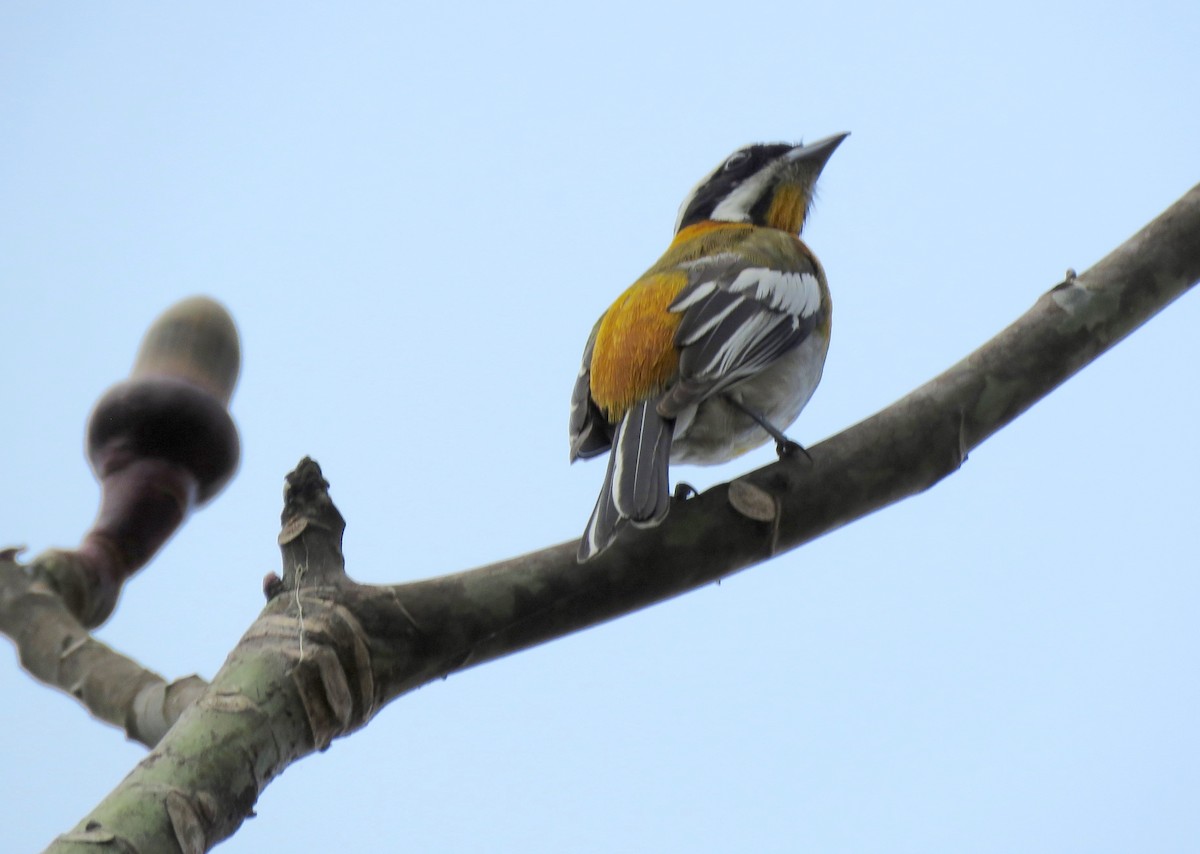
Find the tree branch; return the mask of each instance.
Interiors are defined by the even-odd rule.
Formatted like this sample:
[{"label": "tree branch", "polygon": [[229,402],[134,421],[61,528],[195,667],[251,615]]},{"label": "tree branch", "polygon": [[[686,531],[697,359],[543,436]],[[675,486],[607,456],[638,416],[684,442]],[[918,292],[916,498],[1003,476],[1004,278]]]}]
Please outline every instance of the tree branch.
[{"label": "tree branch", "polygon": [[0,631],[14,641],[23,667],[37,679],[76,698],[96,718],[123,729],[128,738],[152,748],[183,710],[202,694],[208,684],[195,674],[168,684],[164,678],[95,639],[40,574],[28,571],[15,562],[16,550],[0,551]]},{"label": "tree branch", "polygon": [[967,453],[1200,279],[1200,192],[1199,186],[1094,268],[1055,287],[1015,323],[966,359],[883,411],[809,450],[814,462],[780,461],[676,506],[662,527],[629,532],[598,558],[579,566],[574,541],[472,571],[409,584],[373,588],[345,578],[340,545],[343,524],[316,464],[306,459],[289,478],[281,542],[284,576],[267,580],[269,602],[202,696],[141,764],[83,821],[49,850],[64,851],[97,842],[123,842],[132,850],[205,850],[235,831],[265,785],[291,762],[364,725],[382,705],[427,681],[641,608],[719,579],[929,487],[959,467]]},{"label": "tree branch", "polygon": [[38,556],[27,568],[16,564],[17,549],[0,551],[0,631],[14,639],[23,666],[36,678],[77,698],[96,718],[124,728],[129,738],[151,747],[207,686],[197,675],[171,682],[102,644],[88,633],[111,615],[126,581],[147,563],[194,509],[212,499],[232,476],[237,464],[239,440],[227,407],[240,369],[240,346],[233,321],[222,306],[202,296],[171,305],[147,330],[129,378],[111,389],[98,401],[89,420],[87,452],[102,489],[98,517],[75,550],[51,550]]},{"label": "tree branch", "polygon": [[1200,189],[1199,185],[1082,276],[1072,276],[1041,297],[1027,313],[964,360],[879,413],[810,449],[812,465],[797,459],[777,462],[673,507],[662,527],[629,531],[608,550],[582,567],[574,562],[572,542],[469,572],[395,587],[427,643],[428,669],[400,676],[400,689],[566,634],[696,588],[802,544],[887,505],[925,490],[957,469],[973,449],[1200,280]]}]

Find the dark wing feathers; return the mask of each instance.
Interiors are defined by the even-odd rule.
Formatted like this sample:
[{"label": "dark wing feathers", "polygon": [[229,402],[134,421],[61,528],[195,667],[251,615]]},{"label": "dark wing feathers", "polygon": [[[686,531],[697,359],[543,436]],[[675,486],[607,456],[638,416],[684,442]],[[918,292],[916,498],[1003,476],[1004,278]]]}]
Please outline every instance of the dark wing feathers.
[{"label": "dark wing feathers", "polygon": [[587,459],[603,453],[611,447],[613,429],[599,408],[592,399],[590,391],[590,367],[596,336],[601,322],[597,321],[586,343],[580,370],[572,393],[569,422],[570,456],[571,463],[580,458]]},{"label": "dark wing feathers", "polygon": [[[733,379],[745,373],[745,355],[762,337],[767,328],[785,320],[783,316],[768,310],[755,300],[732,294],[724,294],[733,298],[732,304],[724,309],[720,320],[697,341],[682,348],[680,358],[680,375],[694,378]],[[716,302],[716,294],[708,300]]]},{"label": "dark wing feathers", "polygon": [[657,407],[666,417],[758,371],[804,340],[815,329],[822,296],[815,269],[787,272],[747,265],[740,257],[728,255],[692,268],[690,283],[675,299],[669,309],[683,314],[675,339],[680,354],[679,377]]}]

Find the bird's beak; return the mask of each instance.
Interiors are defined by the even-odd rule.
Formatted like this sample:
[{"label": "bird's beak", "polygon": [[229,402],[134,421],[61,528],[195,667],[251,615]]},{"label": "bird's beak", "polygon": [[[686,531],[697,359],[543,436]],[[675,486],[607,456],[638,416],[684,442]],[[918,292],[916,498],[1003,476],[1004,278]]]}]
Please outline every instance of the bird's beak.
[{"label": "bird's beak", "polygon": [[770,206],[763,220],[769,225],[792,234],[799,234],[803,227],[812,200],[815,184],[827,161],[837,147],[850,134],[841,133],[808,144],[797,145],[783,156],[780,170],[777,174],[778,185],[774,190]]},{"label": "bird's beak", "polygon": [[815,165],[819,171],[843,140],[850,136],[849,131],[830,136],[814,142],[797,146],[787,153],[786,159],[794,163],[803,162]]}]

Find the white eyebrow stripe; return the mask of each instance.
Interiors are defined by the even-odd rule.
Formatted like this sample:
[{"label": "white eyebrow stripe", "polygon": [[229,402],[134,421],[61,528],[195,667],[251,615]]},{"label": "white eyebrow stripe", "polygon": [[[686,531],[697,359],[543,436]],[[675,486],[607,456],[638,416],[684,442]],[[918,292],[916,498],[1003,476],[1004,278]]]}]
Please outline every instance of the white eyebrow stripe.
[{"label": "white eyebrow stripe", "polygon": [[746,179],[731,192],[712,210],[711,219],[719,221],[744,222],[749,220],[751,210],[769,188],[774,179],[776,168],[767,165]]}]

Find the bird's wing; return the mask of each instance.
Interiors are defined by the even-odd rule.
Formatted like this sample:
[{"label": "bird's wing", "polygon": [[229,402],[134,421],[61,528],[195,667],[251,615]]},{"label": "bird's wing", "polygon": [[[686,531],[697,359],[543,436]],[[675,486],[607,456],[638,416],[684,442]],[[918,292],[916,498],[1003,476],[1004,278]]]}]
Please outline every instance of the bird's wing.
[{"label": "bird's wing", "polygon": [[680,354],[678,379],[658,403],[658,411],[665,417],[672,417],[685,407],[755,374],[808,337],[816,327],[825,298],[816,266],[805,257],[787,271],[748,263],[743,257],[732,253],[710,257],[694,263],[689,270],[689,283],[669,306],[669,310],[683,315],[674,340]]},{"label": "bird's wing", "polygon": [[591,397],[590,386],[592,353],[600,323],[598,319],[589,337],[584,350],[581,367],[572,393],[569,422],[570,460],[592,458],[611,448],[613,428]]}]

